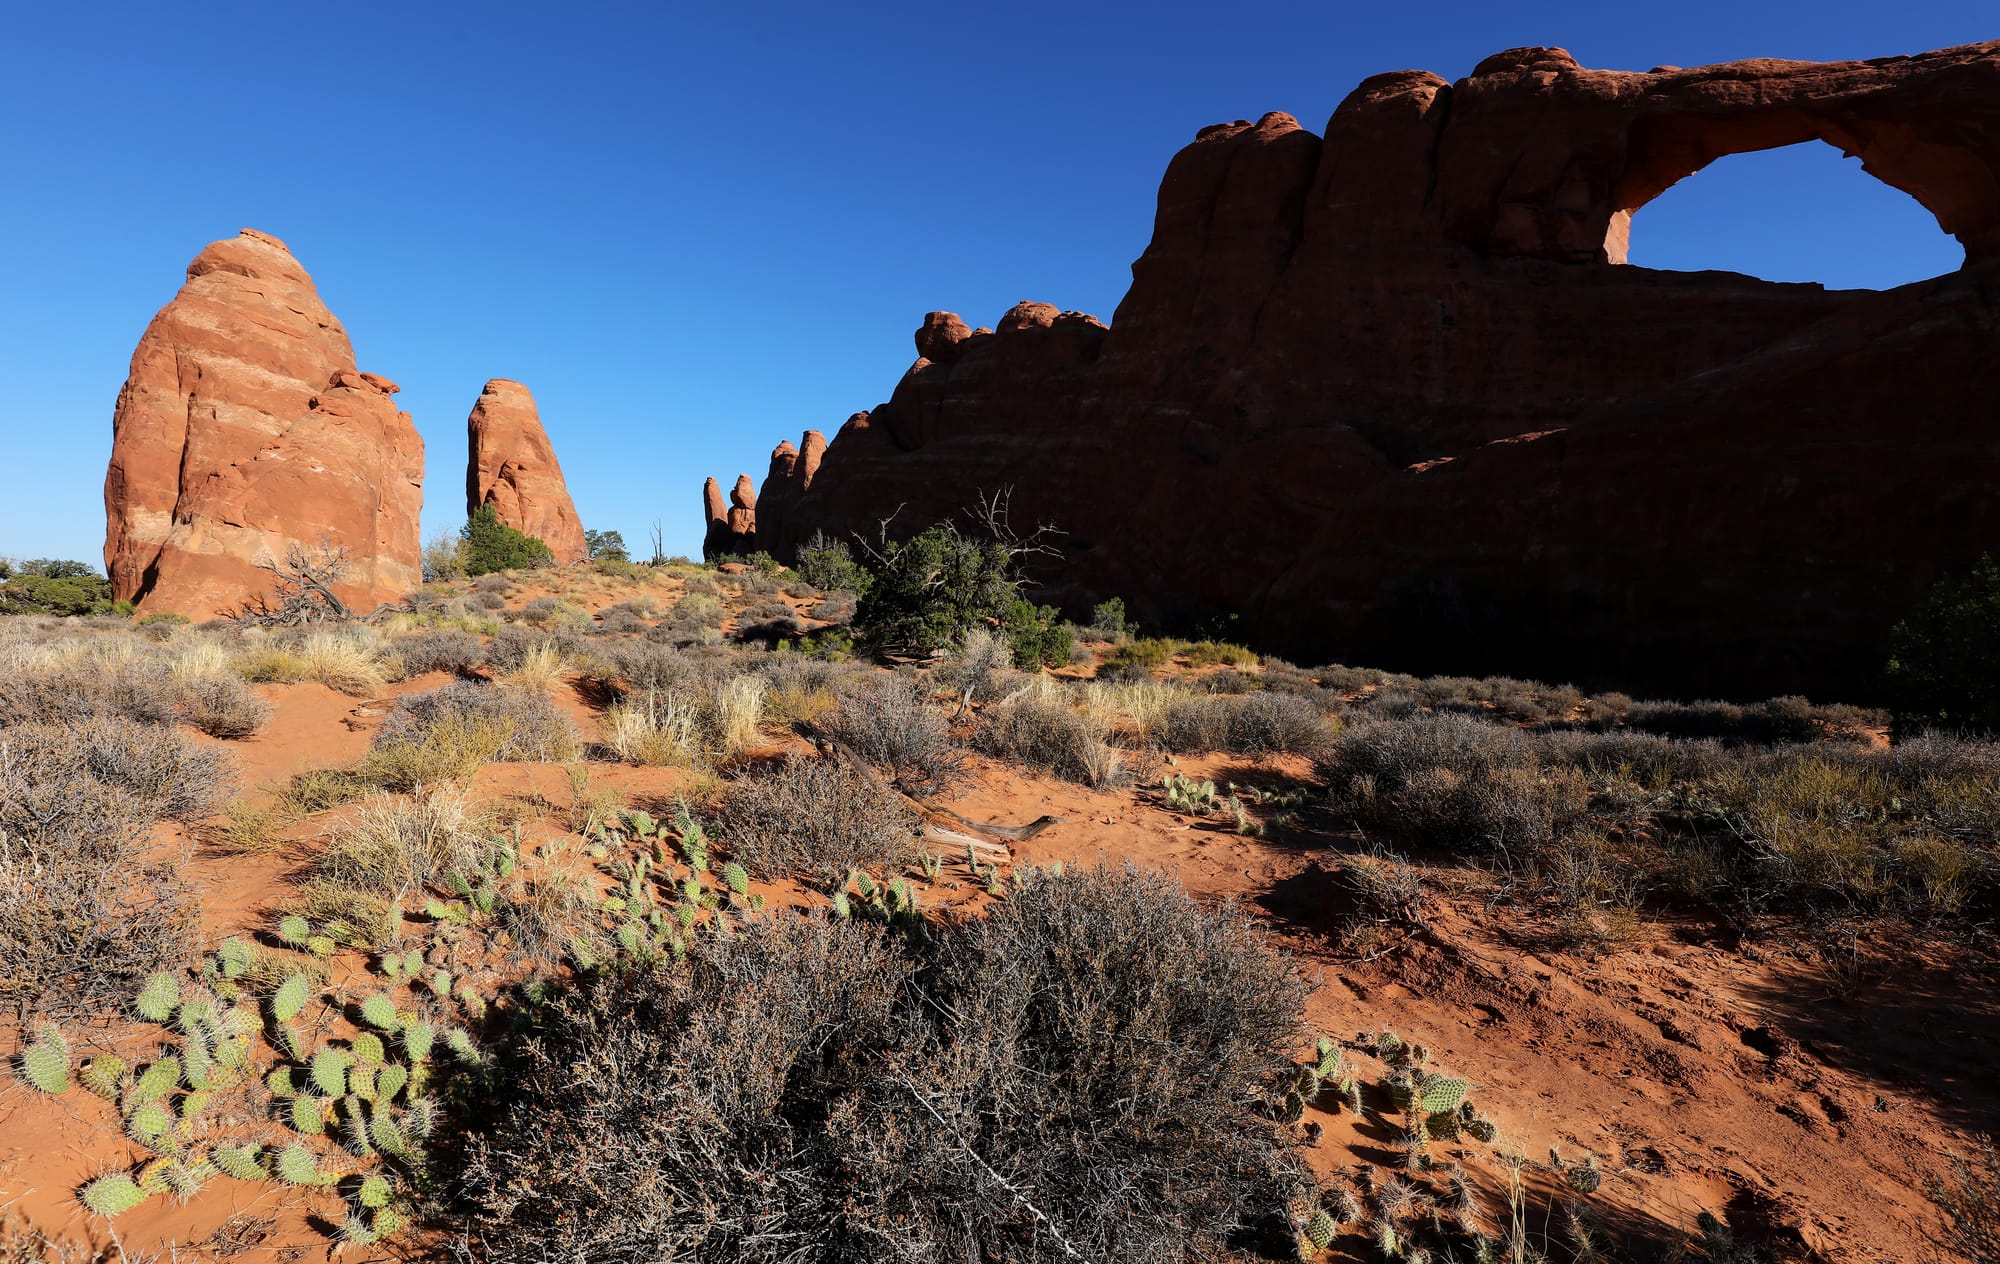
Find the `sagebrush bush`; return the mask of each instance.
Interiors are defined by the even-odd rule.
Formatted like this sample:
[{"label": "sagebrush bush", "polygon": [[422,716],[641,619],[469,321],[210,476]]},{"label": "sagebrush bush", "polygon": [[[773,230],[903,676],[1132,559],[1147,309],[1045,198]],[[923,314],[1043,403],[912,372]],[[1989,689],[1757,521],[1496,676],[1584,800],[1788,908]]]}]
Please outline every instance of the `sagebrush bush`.
[{"label": "sagebrush bush", "polygon": [[883,768],[908,793],[923,798],[947,789],[962,775],[963,754],[953,743],[946,717],[929,702],[920,686],[895,676],[876,677],[840,693],[838,708],[826,728],[862,758]]},{"label": "sagebrush bush", "polygon": [[101,715],[143,724],[165,723],[176,717],[178,688],[166,663],[141,653],[137,642],[122,639],[101,641],[67,640],[50,643],[11,642],[0,647],[0,726],[22,722],[84,721]]},{"label": "sagebrush bush", "polygon": [[1331,730],[1320,708],[1295,695],[1262,693],[1227,695],[1176,691],[1165,705],[1158,729],[1158,736],[1165,748],[1178,752],[1222,751],[1241,755],[1266,755],[1276,753],[1312,754],[1325,745]]},{"label": "sagebrush bush", "polygon": [[519,1029],[478,1099],[466,1102],[450,1190],[482,1258],[498,1262],[708,1260],[785,1262],[882,1259],[1010,1261],[1222,1259],[1307,1183],[1293,1143],[1259,1108],[1290,1082],[1304,989],[1240,914],[1206,911],[1161,877],[1102,869],[1030,881],[986,917],[905,937],[868,923],[787,912],[748,923],[735,937],[700,939],[688,964],[593,973]]},{"label": "sagebrush bush", "polygon": [[391,644],[389,651],[399,662],[403,676],[414,676],[436,671],[443,671],[462,676],[469,675],[482,660],[485,646],[478,636],[463,630],[447,629],[421,632],[399,638]]},{"label": "sagebrush bush", "polygon": [[1020,678],[1009,670],[1014,660],[1013,650],[1004,636],[983,628],[976,628],[968,633],[962,645],[944,657],[933,672],[934,681],[957,697],[980,703],[991,701],[1000,696]]},{"label": "sagebrush bush", "polygon": [[187,961],[200,926],[200,902],[172,859],[147,858],[141,831],[160,817],[188,821],[213,813],[228,793],[231,778],[225,756],[170,729],[99,718],[76,724],[23,724],[0,730],[0,1004],[75,1013],[122,1003],[145,975]]},{"label": "sagebrush bush", "polygon": [[187,723],[214,737],[231,740],[246,737],[258,731],[269,718],[271,708],[245,681],[234,675],[197,675],[180,681],[177,690],[177,708]]},{"label": "sagebrush bush", "polygon": [[460,680],[438,690],[401,697],[378,732],[363,773],[391,789],[412,790],[421,784],[467,777],[481,764],[489,761],[568,762],[582,755],[582,742],[572,722],[544,692]]},{"label": "sagebrush bush", "polygon": [[716,818],[724,847],[754,871],[808,877],[824,881],[838,880],[854,867],[874,869],[906,863],[917,855],[913,813],[891,792],[836,761],[790,755],[768,772],[741,775],[730,782]]}]

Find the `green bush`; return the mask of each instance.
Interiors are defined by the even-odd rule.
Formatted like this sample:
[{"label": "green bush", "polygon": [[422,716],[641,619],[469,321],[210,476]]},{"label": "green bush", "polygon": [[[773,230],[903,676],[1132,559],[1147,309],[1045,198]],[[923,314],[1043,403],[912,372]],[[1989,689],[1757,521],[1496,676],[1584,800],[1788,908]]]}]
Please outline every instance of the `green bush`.
[{"label": "green bush", "polygon": [[610,562],[629,563],[631,559],[621,533],[615,530],[605,531],[586,529],[585,538],[588,559],[594,562]]},{"label": "green bush", "polygon": [[874,577],[855,560],[846,542],[830,539],[821,533],[815,533],[811,540],[800,549],[793,568],[800,578],[825,592],[846,591],[860,595],[866,593]]},{"label": "green bush", "polygon": [[495,572],[552,565],[553,556],[545,542],[499,522],[496,512],[491,505],[482,505],[472,515],[462,530],[464,570],[468,576],[476,577]]},{"label": "green bush", "polygon": [[858,605],[854,621],[857,632],[871,649],[928,655],[963,642],[968,631],[1001,618],[1017,599],[1018,578],[1009,549],[999,542],[973,539],[948,526],[937,526],[903,541],[884,545],[873,569],[874,579]]},{"label": "green bush", "polygon": [[1941,576],[1924,602],[1892,631],[1885,680],[1899,727],[1931,726],[1982,732],[2000,731],[2000,563],[1987,553],[1967,574]]},{"label": "green bush", "polygon": [[131,603],[113,601],[111,582],[81,562],[41,559],[14,564],[0,585],[0,614],[52,615],[62,617],[130,614]]},{"label": "green bush", "polygon": [[1019,669],[1032,671],[1042,667],[1060,667],[1069,665],[1075,641],[1075,628],[1061,621],[1054,607],[1038,606],[1016,595],[1007,605],[1001,617],[1001,626],[1012,649],[1014,665]]}]

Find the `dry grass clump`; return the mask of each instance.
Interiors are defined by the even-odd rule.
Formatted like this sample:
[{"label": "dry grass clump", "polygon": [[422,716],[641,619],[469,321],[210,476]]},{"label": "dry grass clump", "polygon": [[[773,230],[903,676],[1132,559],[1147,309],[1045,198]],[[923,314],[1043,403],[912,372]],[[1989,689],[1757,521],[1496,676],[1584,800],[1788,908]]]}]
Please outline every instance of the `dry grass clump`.
[{"label": "dry grass clump", "polygon": [[699,710],[691,699],[668,689],[645,688],[634,693],[609,707],[604,720],[605,743],[624,760],[642,765],[693,768],[703,763]]},{"label": "dry grass clump", "polygon": [[546,1007],[501,1056],[483,1096],[467,1103],[450,1190],[480,1258],[501,1261],[797,1258],[1055,1261],[1222,1258],[1305,1183],[1292,1141],[1256,1108],[1290,1079],[1303,988],[1241,916],[1205,911],[1166,879],[1132,872],[1103,870],[1033,881],[984,919],[900,937],[870,923],[784,913],[697,943],[687,964],[594,973]]},{"label": "dry grass clump", "polygon": [[400,912],[388,898],[336,881],[315,876],[300,885],[296,895],[280,904],[275,911],[281,916],[297,915],[304,918],[321,933],[342,947],[381,947],[397,941],[400,924]]},{"label": "dry grass clump", "polygon": [[484,662],[498,675],[506,675],[522,669],[531,656],[540,656],[545,662],[551,650],[561,660],[579,660],[586,656],[590,647],[584,636],[575,630],[554,628],[544,630],[516,625],[503,628],[484,647]]},{"label": "dry grass clump", "polygon": [[501,673],[499,680],[520,689],[546,691],[561,682],[567,666],[563,652],[553,642],[545,642],[533,646],[520,656],[515,665]]},{"label": "dry grass clump", "polygon": [[284,683],[317,682],[351,696],[366,696],[381,690],[396,673],[395,667],[381,656],[373,633],[358,629],[317,631],[246,651],[240,663],[241,672],[251,680]]},{"label": "dry grass clump", "polygon": [[403,697],[385,720],[360,774],[364,779],[391,789],[408,790],[437,781],[464,779],[486,761],[569,762],[581,755],[582,743],[573,724],[544,692],[462,681],[434,691]]},{"label": "dry grass clump", "polygon": [[1007,698],[987,708],[973,740],[976,749],[996,757],[1034,767],[1094,788],[1108,788],[1128,783],[1133,775],[1123,756],[1106,742],[1111,730],[1106,717],[1078,705],[1080,699],[1049,678],[1038,676]]},{"label": "dry grass clump", "polygon": [[400,900],[415,888],[440,882],[449,873],[471,871],[485,846],[463,789],[433,786],[411,797],[371,792],[351,820],[337,831],[313,868],[327,879],[356,889]]},{"label": "dry grass clump", "polygon": [[948,788],[962,775],[964,755],[953,743],[946,717],[930,703],[918,685],[895,676],[880,676],[841,693],[838,710],[827,725],[828,730],[860,757],[887,770],[906,793],[925,798]]},{"label": "dry grass clump", "polygon": [[730,780],[716,821],[724,848],[755,871],[837,881],[852,869],[902,865],[917,855],[913,813],[894,794],[838,762],[793,755],[769,772]]},{"label": "dry grass clump", "polygon": [[74,1013],[117,1003],[148,973],[186,960],[199,926],[199,900],[179,875],[177,862],[145,860],[141,831],[157,818],[192,820],[214,811],[229,790],[229,772],[224,756],[171,730],[99,718],[74,725],[24,724],[0,730],[0,1000]]},{"label": "dry grass clump", "polygon": [[837,686],[854,672],[847,666],[787,651],[772,655],[760,669],[770,685],[765,701],[766,716],[773,722],[786,723],[797,721],[816,723],[828,717],[838,707]]}]

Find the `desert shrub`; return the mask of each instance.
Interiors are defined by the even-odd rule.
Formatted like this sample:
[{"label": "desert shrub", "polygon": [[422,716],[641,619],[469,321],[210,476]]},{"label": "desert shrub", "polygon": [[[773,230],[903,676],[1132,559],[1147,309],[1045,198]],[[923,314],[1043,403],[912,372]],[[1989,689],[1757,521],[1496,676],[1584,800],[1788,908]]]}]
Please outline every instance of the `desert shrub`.
[{"label": "desert shrub", "polygon": [[113,601],[111,582],[82,563],[42,561],[22,564],[0,584],[0,615],[46,615],[64,617],[130,614],[132,603]]},{"label": "desert shrub", "polygon": [[402,637],[392,642],[389,651],[399,662],[403,676],[414,676],[436,671],[444,671],[463,676],[469,675],[482,659],[485,647],[478,636],[464,630],[435,630]]},{"label": "desert shrub", "polygon": [[1241,915],[1204,910],[1164,878],[1103,869],[1030,882],[988,916],[921,936],[895,936],[869,923],[790,914],[752,922],[734,937],[698,940],[688,965],[588,974],[505,1047],[485,1094],[462,1111],[469,1129],[450,1189],[483,1255],[495,1261],[690,1259],[781,1261],[888,1258],[1014,1261],[1220,1258],[1305,1184],[1292,1141],[1256,1108],[1291,1080],[1303,988]]},{"label": "desert shrub", "polygon": [[945,1015],[875,1088],[875,1111],[908,1125],[855,1131],[855,1146],[867,1157],[849,1163],[867,1186],[885,1186],[878,1200],[887,1221],[943,1258],[1032,1261],[1218,1258],[1244,1231],[1269,1217],[1301,1182],[1291,1143],[1254,1106],[1283,1091],[1298,1043],[1303,987],[1246,917],[1229,908],[1208,911],[1160,875],[1101,867],[1033,881],[997,908],[941,941],[931,1013]]},{"label": "desert shrub", "polygon": [[516,613],[516,617],[520,620],[538,625],[544,624],[565,604],[554,597],[544,597],[532,600],[524,604]]},{"label": "desert shrub", "polygon": [[905,541],[885,543],[871,567],[874,579],[861,598],[853,621],[858,634],[874,650],[928,655],[961,642],[969,631],[1001,616],[1015,599],[1019,581],[1010,549],[998,541],[980,541],[947,525],[929,528]]},{"label": "desert shrub", "polygon": [[1096,788],[1109,788],[1128,783],[1132,774],[1123,757],[1106,743],[1111,729],[1107,717],[1076,706],[1076,699],[1049,678],[1037,677],[1021,690],[985,710],[973,740],[976,749],[993,756],[1032,767]]},{"label": "desert shrub", "polygon": [[840,694],[838,709],[827,726],[830,732],[862,758],[885,769],[905,792],[923,798],[949,788],[962,773],[963,755],[953,743],[945,716],[928,702],[922,690],[909,681],[889,676],[871,679]]},{"label": "desert shrub", "polygon": [[1014,667],[1030,672],[1045,667],[1057,668],[1069,665],[1075,645],[1075,629],[1062,621],[1054,607],[1036,605],[1017,595],[1005,605],[1000,615],[999,626],[1012,652]]},{"label": "desert shrub", "polygon": [[791,756],[768,773],[741,776],[730,782],[717,819],[726,849],[754,870],[836,881],[853,868],[877,868],[905,863],[916,855],[912,813],[892,792],[837,761]]},{"label": "desert shrub", "polygon": [[1692,702],[1654,701],[1635,702],[1628,707],[1623,720],[1628,727],[1667,736],[1758,743],[1809,742],[1821,735],[1814,707],[1803,698],[1788,697],[1747,705],[1708,700]]},{"label": "desert shrub", "polygon": [[1981,732],[2000,731],[2000,606],[2000,561],[1985,553],[1966,573],[1941,575],[1920,605],[1892,630],[1884,683],[1900,728],[1930,727]]},{"label": "desert shrub", "polygon": [[621,532],[614,530],[603,530],[585,529],[586,554],[589,561],[596,562],[630,563],[629,553]]},{"label": "desert shrub", "polygon": [[1157,668],[1170,662],[1179,648],[1179,642],[1162,638],[1142,638],[1118,645],[1102,664],[1102,673],[1126,677],[1141,677],[1149,675]]},{"label": "desert shrub", "polygon": [[178,687],[165,663],[137,654],[130,643],[97,646],[81,642],[48,646],[17,645],[0,652],[0,728],[12,722],[78,722],[95,717],[112,717],[143,725],[167,722],[176,717]]},{"label": "desert shrub", "polygon": [[989,702],[1000,696],[1010,683],[1008,668],[1014,659],[1013,650],[1004,637],[981,627],[969,632],[962,645],[942,659],[934,673],[934,679],[957,697],[975,702]]},{"label": "desert shrub", "polygon": [[552,554],[545,542],[501,523],[492,505],[481,505],[471,515],[461,531],[461,557],[466,575],[476,577],[496,572],[547,566],[553,563]]},{"label": "desert shrub", "polygon": [[799,550],[793,568],[804,581],[825,592],[844,591],[858,596],[865,593],[873,577],[855,560],[848,544],[844,541],[831,539],[816,531],[814,536]]},{"label": "desert shrub", "polygon": [[746,640],[771,640],[790,637],[803,631],[803,626],[792,607],[782,600],[774,598],[749,604],[738,616],[738,636]]},{"label": "desert shrub", "polygon": [[428,583],[463,579],[466,574],[463,536],[447,533],[435,536],[424,544],[421,553],[422,578]]},{"label": "desert shrub", "polygon": [[1311,754],[1324,744],[1329,732],[1328,721],[1317,706],[1294,695],[1259,693],[1225,695],[1177,690],[1168,695],[1156,730],[1162,746],[1177,752],[1225,751],[1233,754],[1260,755],[1287,752]]},{"label": "desert shrub", "polygon": [[1188,666],[1194,668],[1223,664],[1239,668],[1256,667],[1260,660],[1255,653],[1240,645],[1209,640],[1190,643],[1182,647]]},{"label": "desert shrub", "polygon": [[614,636],[639,634],[649,629],[651,624],[647,617],[632,609],[627,603],[618,607],[612,607],[601,612],[598,630],[605,635]]},{"label": "desert shrub", "polygon": [[382,895],[322,877],[313,877],[302,883],[294,894],[277,904],[274,910],[280,917],[296,915],[305,919],[338,944],[347,947],[378,947],[393,943],[398,935],[401,915],[397,907]]},{"label": "desert shrub", "polygon": [[561,659],[581,658],[588,653],[590,646],[584,636],[567,629],[535,629],[517,626],[504,627],[489,640],[484,649],[484,662],[496,673],[503,674],[520,670],[531,656],[552,651]]},{"label": "desert shrub", "polygon": [[100,719],[65,725],[24,724],[0,731],[0,1003],[70,1014],[94,1010],[126,1001],[146,974],[187,961],[200,926],[199,900],[173,861],[149,860],[140,845],[144,826],[161,817],[190,821],[216,810],[228,789],[227,765],[220,753],[167,729]]},{"label": "desert shrub", "polygon": [[670,1259],[798,1260],[801,1241],[828,1244],[808,1258],[838,1258],[842,1241],[860,1243],[846,1222],[852,1200],[836,1168],[854,1110],[858,1078],[876,1071],[897,1028],[892,1020],[912,965],[873,927],[788,916],[751,925],[732,939],[703,939],[693,968],[661,968],[595,975],[543,1012],[531,1037],[506,1053],[492,1083],[507,1086],[468,1116],[473,1130],[450,1187],[481,1240],[481,1257],[497,1264]]},{"label": "desert shrub", "polygon": [[476,578],[472,588],[476,593],[500,595],[510,592],[514,586],[513,578],[503,573],[489,573]]},{"label": "desert shrub", "polygon": [[1077,633],[1084,640],[1117,642],[1136,632],[1137,628],[1128,618],[1126,606],[1122,598],[1114,597],[1094,605],[1089,623]]},{"label": "desert shrub", "polygon": [[471,872],[485,849],[463,791],[449,788],[428,788],[411,797],[373,793],[366,797],[353,817],[341,827],[314,863],[315,872],[331,881],[374,894],[401,898],[414,887],[441,882],[448,874]]},{"label": "desert shrub", "polygon": [[225,739],[243,738],[257,732],[269,718],[270,706],[242,679],[234,675],[204,674],[182,680],[178,687],[178,710],[187,723],[214,737]]},{"label": "desert shrub", "polygon": [[1458,850],[1509,849],[1537,846],[1561,836],[1580,822],[1587,806],[1587,783],[1574,769],[1542,766],[1532,736],[1511,728],[1449,713],[1418,715],[1405,720],[1360,722],[1338,734],[1315,765],[1341,806],[1368,825]]},{"label": "desert shrub", "polygon": [[362,774],[392,789],[410,790],[427,783],[468,777],[480,764],[491,761],[567,762],[581,755],[581,741],[571,721],[543,692],[461,681],[436,690],[400,698],[378,732]]}]

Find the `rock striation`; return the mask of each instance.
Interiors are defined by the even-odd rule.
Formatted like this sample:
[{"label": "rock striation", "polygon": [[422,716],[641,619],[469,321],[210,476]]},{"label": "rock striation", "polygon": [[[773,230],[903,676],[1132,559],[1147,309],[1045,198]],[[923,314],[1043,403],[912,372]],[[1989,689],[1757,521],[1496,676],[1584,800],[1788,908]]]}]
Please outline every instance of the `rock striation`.
[{"label": "rock striation", "polygon": [[396,384],[358,369],[346,331],[322,303],[308,274],[279,239],[246,228],[237,237],[208,245],[188,267],[186,285],[153,319],[139,342],[113,416],[114,443],[105,486],[107,529],[105,560],[115,595],[150,611],[175,611],[198,619],[234,611],[271,593],[270,577],[258,563],[283,559],[291,545],[344,549],[350,568],[335,590],[352,607],[364,610],[401,598],[421,584],[419,541],[423,445],[409,415],[395,407]]},{"label": "rock striation", "polygon": [[[1067,532],[1065,560],[1040,577],[1072,614],[1117,594],[1150,626],[1173,630],[1235,616],[1234,633],[1307,662],[1339,658],[1413,670],[1506,671],[1677,691],[1854,693],[1876,677],[1887,632],[1943,568],[1963,565],[2000,539],[2000,435],[1991,424],[2000,360],[2000,42],[1865,62],[1750,61],[1639,74],[1585,69],[1560,48],[1496,53],[1456,83],[1420,70],[1374,75],[1348,94],[1319,136],[1282,113],[1203,129],[1166,169],[1153,234],[1110,326],[1042,304],[1017,304],[989,332],[932,312],[915,335],[918,357],[884,405],[854,416],[817,452],[780,444],[759,498],[758,543],[785,559],[815,533],[868,535],[894,509],[901,531],[964,511],[979,492],[1012,486],[1015,522],[1052,522]],[[1926,207],[1967,252],[1958,272],[1888,291],[1837,291],[1716,272],[1671,273],[1623,263],[1647,201],[1720,156],[1812,140],[1834,144]]]},{"label": "rock striation", "polygon": [[467,516],[484,505],[492,505],[500,523],[545,541],[558,564],[584,560],[588,553],[584,530],[568,490],[553,446],[540,419],[534,397],[525,385],[508,379],[488,380],[468,417]]}]

